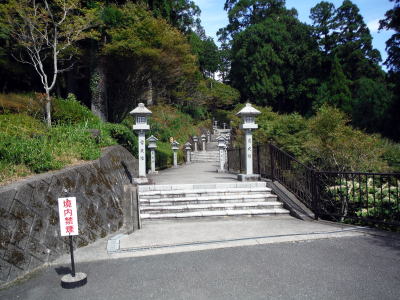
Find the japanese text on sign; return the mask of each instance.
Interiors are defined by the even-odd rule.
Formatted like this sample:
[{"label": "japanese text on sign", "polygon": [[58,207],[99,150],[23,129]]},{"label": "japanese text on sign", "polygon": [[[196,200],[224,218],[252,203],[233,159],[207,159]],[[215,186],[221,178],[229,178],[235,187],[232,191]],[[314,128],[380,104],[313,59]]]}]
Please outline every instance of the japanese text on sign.
[{"label": "japanese text on sign", "polygon": [[78,221],[77,214],[76,197],[70,197],[66,198],[58,198],[59,215],[61,236],[78,235]]}]

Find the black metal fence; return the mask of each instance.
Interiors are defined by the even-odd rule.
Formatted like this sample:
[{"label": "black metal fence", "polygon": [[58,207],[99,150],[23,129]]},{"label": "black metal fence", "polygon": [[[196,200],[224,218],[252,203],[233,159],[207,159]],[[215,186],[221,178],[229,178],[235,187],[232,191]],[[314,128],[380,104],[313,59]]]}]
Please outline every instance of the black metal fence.
[{"label": "black metal fence", "polygon": [[[371,224],[383,224],[396,227],[400,227],[400,173],[331,172],[317,171],[303,164],[286,152],[271,144],[258,145],[253,148],[253,164],[254,172],[265,178],[276,180],[282,184],[315,213],[315,216],[325,219],[344,222],[350,220],[354,223]],[[232,172],[243,172],[245,168],[244,161],[244,149],[228,149],[228,170]]]},{"label": "black metal fence", "polygon": [[374,173],[352,172],[318,172],[317,182],[319,190],[318,194],[319,200],[319,215],[323,218],[341,221],[348,219],[369,223],[380,223],[389,225],[400,226],[400,174],[396,173]]}]

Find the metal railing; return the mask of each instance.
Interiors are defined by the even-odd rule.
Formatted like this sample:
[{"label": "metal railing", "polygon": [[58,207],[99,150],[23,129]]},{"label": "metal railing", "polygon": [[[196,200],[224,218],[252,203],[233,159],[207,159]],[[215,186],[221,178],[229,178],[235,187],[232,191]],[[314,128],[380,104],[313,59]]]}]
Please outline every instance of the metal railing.
[{"label": "metal railing", "polygon": [[343,221],[350,219],[364,223],[380,223],[388,225],[400,226],[400,174],[396,173],[376,173],[354,172],[318,172],[317,182],[319,189],[318,198],[319,196],[319,214],[322,218],[337,221]]},{"label": "metal railing", "polygon": [[[373,225],[378,223],[396,227],[400,227],[400,173],[339,172],[317,171],[305,165],[289,154],[271,143],[264,145],[258,145],[253,148],[253,162],[254,172],[265,178],[276,180],[284,186],[309,208],[314,212],[316,218],[345,222],[351,220],[352,223],[356,223]],[[233,172],[241,172],[245,169],[243,153],[244,149],[237,148],[228,150],[228,171]]]}]

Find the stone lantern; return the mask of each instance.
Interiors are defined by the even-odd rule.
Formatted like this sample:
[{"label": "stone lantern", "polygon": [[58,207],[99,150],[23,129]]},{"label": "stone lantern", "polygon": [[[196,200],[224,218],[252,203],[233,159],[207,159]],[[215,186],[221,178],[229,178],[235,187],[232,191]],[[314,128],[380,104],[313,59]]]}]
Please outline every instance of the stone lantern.
[{"label": "stone lantern", "polygon": [[185,145],[186,155],[186,162],[188,165],[191,161],[191,145],[188,141]]},{"label": "stone lantern", "polygon": [[223,125],[223,129],[226,129],[226,123],[224,121]]},{"label": "stone lantern", "polygon": [[218,172],[225,172],[225,155],[226,141],[224,137],[222,136],[217,137],[217,138],[219,153],[219,160],[220,164],[219,167]]},{"label": "stone lantern", "polygon": [[210,143],[211,141],[211,135],[209,129],[207,132],[207,142]]},{"label": "stone lantern", "polygon": [[153,113],[145,107],[143,103],[139,103],[135,109],[129,113],[134,116],[136,122],[132,129],[138,133],[138,143],[139,173],[139,177],[146,177],[146,157],[145,150],[145,132],[150,129],[148,122],[149,116]]},{"label": "stone lantern", "polygon": [[246,174],[238,174],[238,180],[243,181],[250,181],[259,180],[260,175],[253,174],[253,159],[252,136],[252,130],[257,129],[258,125],[255,122],[255,117],[261,113],[256,109],[248,102],[245,107],[240,111],[236,114],[242,118],[242,123],[240,129],[245,130],[245,153],[246,157],[245,161],[246,167]]},{"label": "stone lantern", "polygon": [[151,174],[155,174],[159,173],[155,170],[155,149],[157,148],[157,144],[155,143],[159,140],[157,138],[152,135],[147,139],[148,145],[148,149],[150,149],[151,155],[151,170],[147,173]]},{"label": "stone lantern", "polygon": [[194,149],[195,152],[199,151],[198,150],[198,144],[197,146],[198,141],[198,137],[197,136],[193,136],[193,140],[195,148]]},{"label": "stone lantern", "polygon": [[228,135],[226,135],[224,136],[225,140],[225,164],[228,160],[228,154],[227,150],[230,144],[230,137],[229,139]]},{"label": "stone lantern", "polygon": [[203,135],[201,135],[202,145],[202,151],[206,151],[206,137],[203,133]]},{"label": "stone lantern", "polygon": [[177,141],[173,141],[171,144],[171,147],[173,151],[173,167],[176,168],[178,167],[177,158],[177,152],[179,149],[179,143]]}]

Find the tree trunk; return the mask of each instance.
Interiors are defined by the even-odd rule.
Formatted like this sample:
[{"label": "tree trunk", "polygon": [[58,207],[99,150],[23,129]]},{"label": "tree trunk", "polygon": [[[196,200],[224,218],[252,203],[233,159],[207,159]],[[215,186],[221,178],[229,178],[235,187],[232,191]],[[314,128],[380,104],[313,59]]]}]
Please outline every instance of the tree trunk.
[{"label": "tree trunk", "polygon": [[101,120],[106,122],[108,119],[108,104],[106,82],[106,75],[105,68],[104,64],[102,60],[100,60],[95,69],[92,75],[90,87],[92,95],[91,100],[91,109],[94,114],[98,116]]},{"label": "tree trunk", "polygon": [[153,89],[152,80],[150,79],[148,79],[148,88],[146,92],[146,98],[145,96],[146,100],[147,106],[149,106],[153,105]]},{"label": "tree trunk", "polygon": [[46,89],[46,94],[45,111],[45,120],[48,127],[51,127],[51,105],[50,90]]}]

